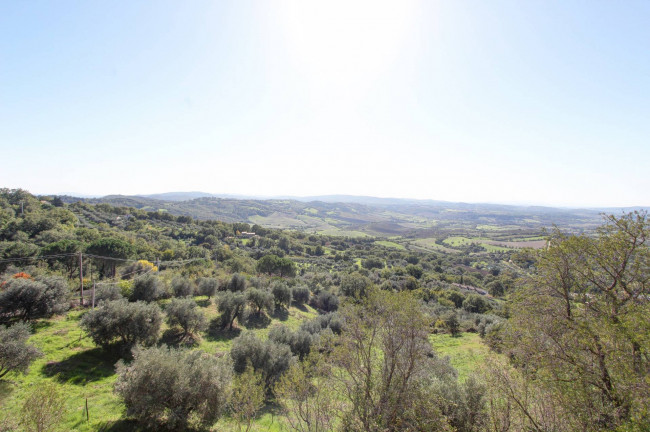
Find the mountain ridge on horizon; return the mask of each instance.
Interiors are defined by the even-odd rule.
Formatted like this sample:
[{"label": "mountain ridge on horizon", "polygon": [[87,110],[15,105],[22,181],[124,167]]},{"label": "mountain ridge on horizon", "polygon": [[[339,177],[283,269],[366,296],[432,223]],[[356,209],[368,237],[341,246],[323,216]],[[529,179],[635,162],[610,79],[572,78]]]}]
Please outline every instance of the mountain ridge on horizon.
[{"label": "mountain ridge on horizon", "polygon": [[446,204],[500,206],[523,208],[556,209],[561,210],[584,210],[607,211],[624,210],[628,211],[639,210],[650,207],[641,205],[627,206],[566,206],[545,204],[523,203],[489,202],[458,201],[412,198],[390,197],[380,197],[369,195],[335,194],[301,196],[285,195],[272,196],[218,193],[212,193],[197,191],[175,191],[152,194],[134,194],[130,195],[116,194],[111,194],[103,196],[91,196],[95,198],[104,198],[114,196],[151,198],[166,201],[188,201],[199,198],[212,198],[254,200],[292,200],[302,202],[348,203],[369,204],[396,204],[413,203],[442,205]]}]

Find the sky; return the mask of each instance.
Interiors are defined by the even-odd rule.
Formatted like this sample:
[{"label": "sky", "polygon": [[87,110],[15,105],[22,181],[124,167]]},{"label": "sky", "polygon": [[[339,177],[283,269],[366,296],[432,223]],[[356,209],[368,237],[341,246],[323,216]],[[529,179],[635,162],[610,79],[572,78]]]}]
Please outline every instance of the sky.
[{"label": "sky", "polygon": [[567,0],[323,1],[47,1],[0,1],[0,187],[21,188],[40,194],[138,194],[185,191],[268,196],[343,194],[459,201],[569,206],[650,206],[650,1]]}]

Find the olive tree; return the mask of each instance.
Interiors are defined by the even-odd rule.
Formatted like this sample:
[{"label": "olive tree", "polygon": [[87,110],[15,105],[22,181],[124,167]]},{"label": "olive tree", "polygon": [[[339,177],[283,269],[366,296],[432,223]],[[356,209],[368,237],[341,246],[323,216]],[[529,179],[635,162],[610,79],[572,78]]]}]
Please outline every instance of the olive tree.
[{"label": "olive tree", "polygon": [[254,288],[249,288],[246,292],[246,299],[252,307],[256,308],[256,311],[259,315],[265,308],[268,312],[272,312],[274,308],[274,297],[272,293],[268,291],[262,289]]},{"label": "olive tree", "polygon": [[35,318],[46,317],[65,311],[68,307],[69,289],[67,283],[62,277],[42,277],[34,279],[22,278],[10,279],[0,294],[0,316],[6,319],[16,317],[25,321],[29,321]]},{"label": "olive tree", "polygon": [[226,290],[233,292],[240,292],[246,290],[247,282],[245,277],[235,272],[226,286]]},{"label": "olive tree", "polygon": [[294,362],[289,345],[279,344],[271,340],[262,340],[257,338],[254,333],[246,332],[234,340],[230,354],[233,361],[235,372],[242,373],[246,371],[247,367],[251,366],[256,372],[261,373],[264,378],[267,389],[271,389],[274,383],[289,367]]},{"label": "olive tree", "polygon": [[87,312],[82,318],[80,325],[89,335],[95,344],[106,348],[115,343],[127,349],[137,344],[151,344],[157,341],[162,320],[160,309],[157,305],[140,302],[130,303],[122,298],[121,300],[103,302],[95,309]]},{"label": "olive tree", "polygon": [[133,349],[133,361],[129,364],[120,361],[117,366],[117,380],[115,384],[115,392],[123,399],[127,409],[127,415],[132,416],[150,429],[186,430],[195,427],[208,426],[217,421],[224,411],[231,391],[232,367],[226,357],[218,358],[198,350],[171,349],[164,346],[145,349],[137,348]]},{"label": "olive tree", "polygon": [[246,296],[242,293],[224,292],[219,298],[218,309],[221,314],[220,320],[223,328],[227,327],[232,331],[235,319],[242,317],[245,311],[246,305]]},{"label": "olive tree", "polygon": [[291,290],[293,302],[298,306],[301,306],[309,302],[310,296],[310,291],[308,287],[304,286],[297,286]]},{"label": "olive tree", "polygon": [[204,315],[198,307],[195,301],[190,298],[183,298],[181,299],[172,299],[165,309],[167,324],[171,327],[180,326],[183,331],[183,337],[202,331],[206,328],[206,320]]},{"label": "olive tree", "polygon": [[22,323],[17,323],[10,327],[0,326],[0,379],[10,372],[18,372],[25,373],[32,362],[43,354],[35,347],[26,342],[30,336],[30,328],[28,324]]},{"label": "olive tree", "polygon": [[210,298],[215,295],[218,289],[219,285],[218,280],[214,278],[201,278],[198,280],[197,293],[199,295],[208,296],[206,297]]},{"label": "olive tree", "polygon": [[182,277],[175,277],[172,281],[171,285],[173,293],[175,297],[187,297],[192,296],[194,292],[194,288],[192,282],[186,278]]},{"label": "olive tree", "polygon": [[156,300],[163,296],[164,290],[163,282],[156,276],[147,274],[149,275],[140,276],[134,279],[133,284],[132,291],[129,299],[132,301],[140,301],[151,302]]},{"label": "olive tree", "polygon": [[287,308],[291,305],[292,297],[291,290],[286,284],[281,282],[276,282],[272,288],[272,292],[274,299],[276,307],[281,308]]}]

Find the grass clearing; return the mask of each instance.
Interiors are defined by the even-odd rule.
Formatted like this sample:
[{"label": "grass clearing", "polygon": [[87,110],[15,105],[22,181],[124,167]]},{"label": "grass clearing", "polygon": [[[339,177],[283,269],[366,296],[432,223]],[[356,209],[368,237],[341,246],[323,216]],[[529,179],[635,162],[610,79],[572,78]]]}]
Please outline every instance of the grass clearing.
[{"label": "grass clearing", "polygon": [[398,249],[400,250],[404,250],[406,249],[403,245],[390,241],[376,241],[373,243],[390,248]]},{"label": "grass clearing", "polygon": [[478,365],[484,361],[489,352],[489,348],[485,345],[477,333],[462,333],[459,337],[453,337],[448,334],[435,334],[430,336],[430,340],[436,352],[441,356],[449,356],[451,364],[458,370],[459,380],[464,381],[473,371],[477,369]]}]

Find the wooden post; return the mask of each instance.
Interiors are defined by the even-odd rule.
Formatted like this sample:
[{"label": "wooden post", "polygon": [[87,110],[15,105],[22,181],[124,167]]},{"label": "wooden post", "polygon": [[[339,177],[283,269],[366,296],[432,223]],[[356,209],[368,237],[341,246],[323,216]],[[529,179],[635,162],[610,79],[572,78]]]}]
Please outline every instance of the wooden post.
[{"label": "wooden post", "polygon": [[80,287],[80,305],[83,306],[83,293],[84,289],[83,280],[83,263],[82,252],[80,252],[79,255],[79,267]]},{"label": "wooden post", "polygon": [[85,400],[85,407],[87,419],[88,422],[89,420],[89,416],[88,405],[88,401],[86,397]]}]

